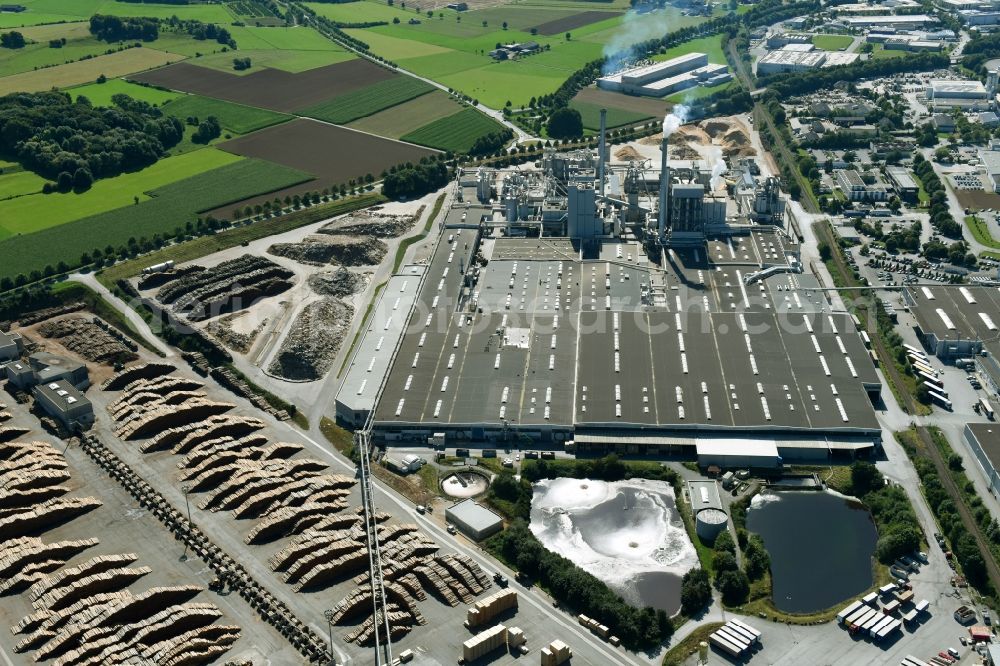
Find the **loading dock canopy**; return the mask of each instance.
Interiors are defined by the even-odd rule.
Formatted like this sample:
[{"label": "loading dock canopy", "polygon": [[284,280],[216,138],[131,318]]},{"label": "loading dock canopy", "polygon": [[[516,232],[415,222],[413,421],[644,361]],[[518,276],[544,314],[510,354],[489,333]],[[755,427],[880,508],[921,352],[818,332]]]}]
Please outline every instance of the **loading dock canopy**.
[{"label": "loading dock canopy", "polygon": [[777,444],[774,440],[750,438],[698,438],[696,442],[696,448],[699,464],[704,465],[714,464],[724,467],[740,466],[763,467],[773,467],[778,465],[780,461]]}]

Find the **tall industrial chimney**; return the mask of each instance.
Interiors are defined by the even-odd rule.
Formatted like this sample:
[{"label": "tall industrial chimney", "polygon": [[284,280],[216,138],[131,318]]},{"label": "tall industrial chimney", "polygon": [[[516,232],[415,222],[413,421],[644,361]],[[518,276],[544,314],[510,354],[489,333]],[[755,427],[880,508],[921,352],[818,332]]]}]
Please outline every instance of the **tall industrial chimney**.
[{"label": "tall industrial chimney", "polygon": [[607,110],[603,107],[600,111],[600,134],[598,151],[599,153],[598,169],[599,191],[601,197],[605,197],[605,171],[606,149],[606,120]]},{"label": "tall industrial chimney", "polygon": [[658,232],[661,239],[665,238],[667,221],[667,205],[669,181],[668,152],[668,135],[665,131],[661,143],[661,165],[658,216]]}]

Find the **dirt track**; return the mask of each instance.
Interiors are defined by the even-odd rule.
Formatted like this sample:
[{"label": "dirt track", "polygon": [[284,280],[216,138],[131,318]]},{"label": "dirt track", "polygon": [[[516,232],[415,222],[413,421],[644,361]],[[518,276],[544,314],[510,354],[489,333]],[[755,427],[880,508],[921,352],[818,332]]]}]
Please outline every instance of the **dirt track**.
[{"label": "dirt track", "polygon": [[132,79],[175,90],[198,94],[252,106],[284,112],[292,112],[397,75],[364,59],[356,59],[298,73],[290,73],[275,69],[267,69],[241,76],[184,62],[136,75]]}]

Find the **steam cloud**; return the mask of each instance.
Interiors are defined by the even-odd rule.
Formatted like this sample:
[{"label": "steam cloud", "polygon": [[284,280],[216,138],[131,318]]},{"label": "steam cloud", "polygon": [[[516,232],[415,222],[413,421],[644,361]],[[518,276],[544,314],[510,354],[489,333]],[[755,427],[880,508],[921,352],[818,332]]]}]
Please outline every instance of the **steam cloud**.
[{"label": "steam cloud", "polygon": [[707,149],[707,156],[708,162],[711,167],[711,174],[710,187],[713,192],[717,190],[721,183],[722,174],[726,171],[727,167],[723,159],[722,149],[717,146],[709,146]]},{"label": "steam cloud", "polygon": [[675,106],[671,112],[665,116],[662,126],[663,136],[666,138],[673,134],[688,118],[689,108],[682,104]]},{"label": "steam cloud", "polygon": [[606,61],[601,71],[604,75],[612,73],[620,69],[622,65],[633,57],[635,45],[651,39],[658,39],[671,30],[670,20],[667,12],[657,11],[640,13],[630,9],[624,16],[620,28],[606,43],[602,51]]}]

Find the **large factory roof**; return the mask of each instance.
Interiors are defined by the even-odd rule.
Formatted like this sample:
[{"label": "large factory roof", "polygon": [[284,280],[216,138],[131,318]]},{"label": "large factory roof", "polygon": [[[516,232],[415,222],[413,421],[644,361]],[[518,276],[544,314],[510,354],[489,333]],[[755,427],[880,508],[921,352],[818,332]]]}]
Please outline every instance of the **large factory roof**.
[{"label": "large factory roof", "polygon": [[425,267],[416,265],[407,265],[396,275],[390,278],[369,318],[367,327],[359,343],[344,381],[335,400],[346,409],[357,412],[367,412],[373,408],[377,394],[389,369],[392,351],[402,336],[412,308]]},{"label": "large factory roof", "polygon": [[784,50],[783,49],[769,52],[759,59],[759,64],[786,65],[792,65],[806,67],[818,67],[823,64],[827,56],[826,52],[820,51],[815,51],[803,52]]},{"label": "large factory roof", "polygon": [[[492,261],[465,277],[457,271],[460,262],[467,267],[477,242],[475,230],[463,229],[436,251],[376,411],[376,428],[496,427],[505,422],[524,427],[575,428],[772,429],[871,432],[879,430],[865,387],[877,387],[879,379],[848,314],[825,314],[820,291],[807,291],[798,283],[809,276],[780,274],[746,286],[744,276],[760,270],[762,255],[770,265],[786,263],[780,234],[762,233],[737,241],[748,258],[744,264],[713,265],[701,250],[671,251],[666,272],[623,259],[582,261],[569,254],[571,242],[545,239],[488,240]],[[615,242],[610,246],[626,255],[639,247]],[[714,250],[729,253],[728,245],[715,244]],[[462,287],[467,276],[473,286]]]},{"label": "large factory roof", "polygon": [[932,80],[929,85],[932,90],[935,97],[947,97],[957,95],[968,95],[973,94],[985,97],[987,93],[986,89],[983,83],[979,81],[969,80]]},{"label": "large factory roof", "polygon": [[908,299],[911,304],[911,310],[923,332],[932,334],[940,340],[989,340],[997,337],[1000,323],[1000,288],[973,284],[952,287],[936,286],[918,286],[908,288]]}]

